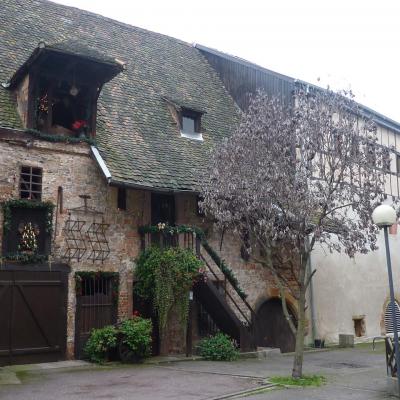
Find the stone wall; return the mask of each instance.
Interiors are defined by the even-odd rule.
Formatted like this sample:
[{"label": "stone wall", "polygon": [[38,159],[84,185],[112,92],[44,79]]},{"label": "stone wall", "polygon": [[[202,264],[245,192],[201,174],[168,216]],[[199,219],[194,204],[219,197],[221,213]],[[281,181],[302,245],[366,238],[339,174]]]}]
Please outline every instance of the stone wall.
[{"label": "stone wall", "polygon": [[[63,212],[55,212],[53,224],[55,239],[52,244],[52,262],[60,261],[68,263],[71,267],[72,272],[69,277],[67,328],[67,341],[68,357],[72,357],[74,352],[75,316],[76,301],[74,271],[112,271],[120,273],[120,291],[118,315],[119,319],[129,317],[132,312],[132,288],[134,260],[137,256],[140,249],[140,242],[137,227],[149,222],[150,210],[150,193],[142,191],[127,191],[127,211],[117,210],[117,188],[109,187],[97,165],[90,155],[90,147],[86,144],[69,144],[35,141],[28,143],[16,140],[0,140],[0,202],[13,198],[19,198],[19,175],[21,166],[42,167],[43,175],[42,200],[57,204],[57,194],[59,185],[63,188]],[[87,222],[84,229],[88,227],[92,221],[103,221],[110,226],[105,233],[110,249],[110,255],[103,263],[99,261],[93,262],[87,259],[88,251],[81,261],[63,259],[66,247],[65,236],[62,230],[70,214],[72,219],[78,218]],[[83,205],[83,201],[78,195],[91,195],[87,206],[101,214],[74,211],[74,209]],[[2,227],[3,217],[1,212],[0,225]],[[3,232],[0,228],[0,241]]]}]

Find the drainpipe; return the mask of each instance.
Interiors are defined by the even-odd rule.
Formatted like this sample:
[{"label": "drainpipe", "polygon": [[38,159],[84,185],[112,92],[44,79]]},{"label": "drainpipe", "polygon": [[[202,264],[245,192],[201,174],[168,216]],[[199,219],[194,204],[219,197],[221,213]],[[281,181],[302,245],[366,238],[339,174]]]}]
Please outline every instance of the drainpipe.
[{"label": "drainpipe", "polygon": [[[318,334],[316,324],[316,319],[315,306],[314,297],[313,278],[312,278],[309,285],[309,300],[310,304],[311,324],[311,328],[312,344],[314,345],[316,339]],[[307,266],[307,275],[310,276],[312,272],[312,269],[311,254],[309,255]],[[307,239],[307,247],[309,247],[309,236]]]}]

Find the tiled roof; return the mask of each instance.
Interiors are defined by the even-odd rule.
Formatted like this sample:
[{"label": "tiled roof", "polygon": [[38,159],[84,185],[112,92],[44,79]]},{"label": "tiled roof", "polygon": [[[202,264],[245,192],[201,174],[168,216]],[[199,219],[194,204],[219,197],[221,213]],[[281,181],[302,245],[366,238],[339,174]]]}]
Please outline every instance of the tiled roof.
[{"label": "tiled roof", "polygon": [[[114,181],[124,184],[175,190],[197,190],[199,185],[199,178],[207,160],[208,151],[214,144],[230,134],[238,119],[238,110],[214,71],[197,49],[186,43],[173,38],[134,27],[91,13],[42,0],[6,0],[0,6],[2,21],[0,25],[0,82],[7,82],[19,67],[27,60],[39,42],[68,44],[79,43],[76,54],[91,48],[91,56],[105,55],[109,60],[116,59],[126,62],[126,69],[103,87],[98,104],[97,140],[100,152],[105,160]],[[172,99],[178,105],[203,111],[202,119],[203,142],[182,138],[167,105],[166,99]],[[0,126],[21,128],[21,123],[17,114],[14,97],[8,89],[0,88]]]}]

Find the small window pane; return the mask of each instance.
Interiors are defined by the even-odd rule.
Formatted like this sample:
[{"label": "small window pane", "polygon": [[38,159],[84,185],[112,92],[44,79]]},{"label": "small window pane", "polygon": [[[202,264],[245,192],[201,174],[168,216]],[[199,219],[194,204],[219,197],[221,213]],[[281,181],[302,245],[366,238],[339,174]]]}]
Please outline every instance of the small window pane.
[{"label": "small window pane", "polygon": [[37,200],[41,200],[42,184],[42,170],[39,168],[30,167],[26,166],[21,166],[20,183],[19,185],[20,189],[20,198],[26,199]]},{"label": "small window pane", "polygon": [[195,119],[190,117],[184,116],[182,116],[182,131],[186,133],[195,133]]},{"label": "small window pane", "polygon": [[118,209],[121,210],[125,210],[127,209],[126,200],[127,195],[126,190],[125,188],[118,188],[117,205]]}]

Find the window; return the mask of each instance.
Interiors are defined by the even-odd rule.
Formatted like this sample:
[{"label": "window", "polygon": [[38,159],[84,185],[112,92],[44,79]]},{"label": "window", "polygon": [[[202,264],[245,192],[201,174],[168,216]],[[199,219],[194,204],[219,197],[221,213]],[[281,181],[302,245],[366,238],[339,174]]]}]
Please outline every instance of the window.
[{"label": "window", "polygon": [[126,200],[127,195],[126,190],[127,189],[120,187],[122,188],[118,188],[117,205],[118,209],[121,210],[125,210],[127,209]]},{"label": "window", "polygon": [[366,331],[365,316],[355,316],[354,318],[353,316],[354,328],[355,336],[357,337],[361,337],[366,335]]},{"label": "window", "polygon": [[197,215],[201,217],[204,217],[205,215],[204,209],[201,207],[199,203],[203,202],[204,198],[202,196],[198,195],[196,198],[197,211]]},{"label": "window", "polygon": [[20,176],[20,199],[27,199],[40,201],[42,193],[42,169],[34,167],[26,166],[22,166]]},{"label": "window", "polygon": [[201,132],[201,113],[190,110],[184,109],[181,112],[181,136],[184,137],[197,140],[203,140]]},{"label": "window", "polygon": [[77,136],[86,136],[90,127],[93,109],[93,88],[83,84],[77,84],[61,78],[47,78],[45,75],[40,77],[37,84],[37,89],[38,93],[36,102],[35,119],[35,128],[39,130],[59,134],[69,134]]},{"label": "window", "polygon": [[[389,302],[386,307],[384,318],[384,322],[386,333],[393,333],[394,329],[393,330],[392,311],[392,304],[393,303]],[[395,303],[395,317],[397,324],[398,328],[400,325],[400,309],[399,305],[396,300]]]},{"label": "window", "polygon": [[399,176],[400,174],[400,155],[398,154],[396,154],[396,171]]}]

